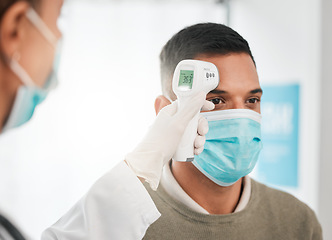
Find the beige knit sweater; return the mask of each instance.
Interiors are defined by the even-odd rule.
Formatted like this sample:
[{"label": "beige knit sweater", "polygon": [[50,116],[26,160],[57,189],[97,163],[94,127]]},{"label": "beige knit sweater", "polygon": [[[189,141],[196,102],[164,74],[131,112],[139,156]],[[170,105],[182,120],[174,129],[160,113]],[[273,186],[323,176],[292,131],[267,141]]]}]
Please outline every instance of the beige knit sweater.
[{"label": "beige knit sweater", "polygon": [[270,188],[251,179],[252,188],[251,197],[248,204],[245,209],[239,212],[225,215],[210,215],[198,213],[192,210],[183,204],[175,200],[165,192],[161,185],[156,192],[152,191],[148,185],[145,185],[157,207],[161,213],[161,217],[149,227],[144,238],[146,240],[162,240],[177,239],[181,240],[194,239],[202,239],[206,240],[213,239],[242,240],[299,240],[304,240],[309,239],[318,240],[322,240],[322,232],[321,227],[313,211],[306,205],[289,194]]}]

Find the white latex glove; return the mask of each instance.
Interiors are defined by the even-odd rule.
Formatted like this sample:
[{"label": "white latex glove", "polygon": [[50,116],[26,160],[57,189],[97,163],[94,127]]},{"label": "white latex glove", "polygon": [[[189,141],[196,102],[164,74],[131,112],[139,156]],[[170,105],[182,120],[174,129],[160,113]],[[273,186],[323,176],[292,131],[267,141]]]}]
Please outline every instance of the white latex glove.
[{"label": "white latex glove", "polygon": [[[206,118],[201,115],[200,114],[199,119],[197,133],[197,135],[194,142],[194,148],[195,146],[194,153],[196,155],[198,155],[203,152],[206,139],[205,135],[206,135],[209,129],[208,122]],[[212,107],[212,108],[208,109],[204,106],[203,105],[203,110],[212,110],[215,107],[213,103],[213,107],[212,105],[208,105]]]},{"label": "white latex glove", "polygon": [[[163,166],[171,159],[175,152],[181,139],[186,127],[195,114],[203,108],[203,110],[211,110],[215,107],[213,103],[205,100],[206,95],[202,92],[194,96],[190,102],[186,103],[186,106],[181,109],[181,111],[177,111],[177,101],[163,108],[159,113],[155,121],[143,139],[133,151],[126,156],[125,161],[138,177],[145,179],[150,185],[153,190],[157,190],[161,176]],[[205,136],[208,130],[208,125],[207,120],[203,117],[201,117],[198,126],[198,134],[194,143],[196,155],[202,152],[204,148]]]}]

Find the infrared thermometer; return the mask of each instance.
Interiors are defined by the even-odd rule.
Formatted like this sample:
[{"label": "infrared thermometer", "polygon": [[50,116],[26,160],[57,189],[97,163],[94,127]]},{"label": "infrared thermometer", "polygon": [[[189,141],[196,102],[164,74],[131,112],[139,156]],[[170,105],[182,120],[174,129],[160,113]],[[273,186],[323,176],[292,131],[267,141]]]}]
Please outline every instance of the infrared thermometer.
[{"label": "infrared thermometer", "polygon": [[[183,60],[177,64],[173,77],[172,88],[178,100],[178,109],[184,107],[186,102],[191,101],[192,96],[196,95],[199,92],[203,92],[207,94],[218,86],[219,82],[219,76],[217,67],[213,63],[197,60]],[[178,147],[173,157],[173,160],[183,162],[190,162],[194,160],[194,141],[197,135],[197,131],[199,116],[199,110],[194,117],[189,123],[186,129]]]}]

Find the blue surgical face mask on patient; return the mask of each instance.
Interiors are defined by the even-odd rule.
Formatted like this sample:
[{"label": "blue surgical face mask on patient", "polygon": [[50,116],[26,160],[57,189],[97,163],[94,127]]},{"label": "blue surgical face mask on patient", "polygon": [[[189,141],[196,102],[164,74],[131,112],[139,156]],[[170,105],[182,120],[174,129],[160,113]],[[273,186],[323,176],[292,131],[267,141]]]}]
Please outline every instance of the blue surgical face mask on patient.
[{"label": "blue surgical face mask on patient", "polygon": [[261,135],[261,115],[255,111],[244,109],[231,109],[229,110],[225,110],[202,113],[208,120],[209,130],[206,136],[206,142],[204,146],[204,150],[200,155],[196,155],[193,163],[204,175],[217,184],[221,186],[229,186],[233,184],[241,178],[249,174],[253,169],[257,161],[260,152],[262,148]]}]

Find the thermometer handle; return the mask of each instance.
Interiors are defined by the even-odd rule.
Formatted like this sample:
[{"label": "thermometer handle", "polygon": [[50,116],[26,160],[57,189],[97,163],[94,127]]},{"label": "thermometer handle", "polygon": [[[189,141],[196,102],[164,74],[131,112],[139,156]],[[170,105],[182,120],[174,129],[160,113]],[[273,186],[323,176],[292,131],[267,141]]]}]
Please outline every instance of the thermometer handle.
[{"label": "thermometer handle", "polygon": [[173,157],[173,160],[183,162],[190,162],[194,160],[194,142],[197,135],[197,131],[199,116],[199,112],[197,112],[197,113],[187,126],[180,142],[176,151]]}]

